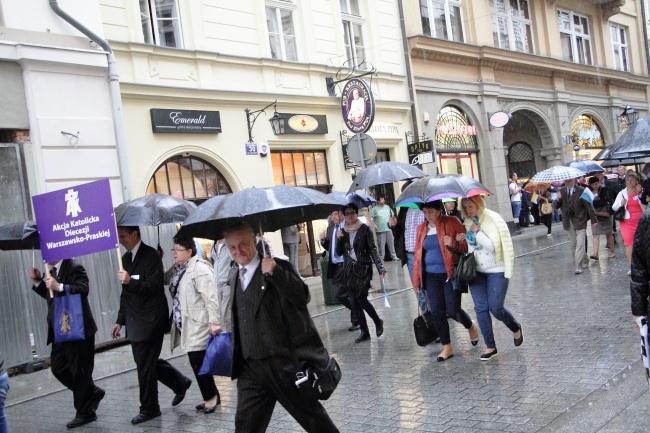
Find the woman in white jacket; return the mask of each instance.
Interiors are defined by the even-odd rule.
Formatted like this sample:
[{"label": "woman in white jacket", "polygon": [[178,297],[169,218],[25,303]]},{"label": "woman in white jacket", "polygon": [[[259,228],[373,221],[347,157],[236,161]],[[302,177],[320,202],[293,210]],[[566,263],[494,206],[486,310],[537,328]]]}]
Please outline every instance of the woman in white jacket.
[{"label": "woman in white jacket", "polygon": [[214,412],[220,401],[220,396],[212,375],[198,375],[203,362],[210,333],[215,335],[221,331],[219,323],[219,305],[217,299],[217,294],[212,265],[196,255],[196,245],[191,238],[174,238],[173,256],[175,265],[166,272],[166,281],[169,285],[172,297],[172,350],[177,344],[176,340],[180,332],[180,347],[187,352],[190,363],[201,392],[204,402],[196,406],[197,411],[202,411],[207,414]]},{"label": "woman in white jacket", "polygon": [[640,219],[647,206],[642,203],[640,196],[642,190],[639,176],[635,173],[631,172],[626,175],[626,187],[619,192],[611,208],[615,213],[620,207],[625,207],[625,218],[620,224],[620,231],[624,244],[627,258],[629,263],[631,263],[633,242],[635,233]]},{"label": "woman in white jacket", "polygon": [[498,354],[494,338],[491,315],[505,324],[513,333],[515,347],[523,344],[523,335],[521,325],[504,305],[505,297],[514,266],[514,251],[509,231],[505,222],[499,214],[486,208],[483,198],[479,196],[462,199],[462,213],[467,233],[457,235],[457,240],[466,238],[469,253],[473,251],[477,267],[477,279],[468,285],[475,307],[477,318],[486,347],[486,351],[480,356],[481,361],[487,361]]}]

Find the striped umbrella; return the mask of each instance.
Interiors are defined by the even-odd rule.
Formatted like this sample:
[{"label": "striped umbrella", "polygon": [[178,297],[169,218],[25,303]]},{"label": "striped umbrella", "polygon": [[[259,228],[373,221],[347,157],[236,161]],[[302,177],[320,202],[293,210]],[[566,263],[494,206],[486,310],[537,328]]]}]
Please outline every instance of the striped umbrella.
[{"label": "striped umbrella", "polygon": [[579,178],[585,176],[584,172],[578,169],[573,167],[559,166],[553,166],[534,175],[530,180],[530,182],[548,182],[563,181],[569,179]]}]

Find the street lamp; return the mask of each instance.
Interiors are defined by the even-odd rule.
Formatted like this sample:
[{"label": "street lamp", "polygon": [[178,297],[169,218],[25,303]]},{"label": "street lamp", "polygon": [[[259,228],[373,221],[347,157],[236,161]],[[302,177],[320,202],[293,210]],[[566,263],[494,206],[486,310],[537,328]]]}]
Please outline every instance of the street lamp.
[{"label": "street lamp", "polygon": [[[273,105],[275,111],[276,100],[263,108],[259,110],[252,111],[246,107],[245,111],[247,119],[247,123],[249,139],[248,143],[253,143],[252,129],[258,117],[261,113],[265,113],[266,109]],[[284,129],[284,119],[280,117],[276,111],[273,119],[270,119],[272,122],[275,118],[282,120],[282,132]],[[272,123],[273,129],[275,134],[277,135],[275,128],[273,121]],[[280,122],[278,120],[278,128]]]},{"label": "street lamp", "polygon": [[619,119],[619,124],[622,118],[629,127],[632,124],[637,120],[638,120],[639,114],[634,108],[629,105],[627,105],[621,114],[617,116],[617,119]]},{"label": "street lamp", "polygon": [[274,103],[274,114],[272,118],[268,120],[271,124],[274,135],[277,135],[284,134],[285,128],[285,118],[281,116],[280,115],[277,111]]},{"label": "street lamp", "polygon": [[576,132],[574,132],[571,137],[574,144],[573,146],[573,150],[575,153],[575,161],[579,160],[579,153],[581,148],[580,141],[580,135]]}]

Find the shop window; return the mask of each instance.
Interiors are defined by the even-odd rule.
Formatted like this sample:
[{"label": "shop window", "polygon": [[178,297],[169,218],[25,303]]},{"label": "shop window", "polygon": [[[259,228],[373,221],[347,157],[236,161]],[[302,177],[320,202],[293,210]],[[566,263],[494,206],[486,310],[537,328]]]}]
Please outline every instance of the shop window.
[{"label": "shop window", "polygon": [[23,163],[23,159],[21,145],[17,143],[3,143],[3,141],[11,141],[11,132],[0,133],[0,179],[3,186],[1,195],[2,199],[2,206],[0,206],[0,224],[22,221],[30,219],[31,204],[29,202],[29,196]]},{"label": "shop window", "polygon": [[615,69],[628,72],[630,71],[629,50],[628,46],[627,31],[625,27],[613,24],[610,24],[610,31],[612,44],[614,59],[614,65]]},{"label": "shop window", "polygon": [[[295,34],[292,14],[292,10],[287,8],[267,5],[266,10],[266,19],[271,55],[273,59],[292,61],[298,61],[297,57],[296,38]],[[293,4],[287,1],[288,6]]]},{"label": "shop window", "polygon": [[478,150],[477,133],[476,127],[471,124],[466,114],[458,108],[453,106],[448,106],[443,108],[437,116],[436,131],[436,149],[440,152],[455,152],[459,150]]},{"label": "shop window", "polygon": [[183,157],[177,156],[167,160],[156,170],[147,187],[147,194],[159,193],[166,194],[192,201],[198,204],[214,196],[231,193],[232,191],[228,183],[217,169],[202,159],[194,157]]},{"label": "shop window", "polygon": [[531,146],[528,144],[523,142],[519,142],[512,145],[508,150],[509,173],[516,172],[521,179],[532,177],[536,172],[536,168],[534,158],[534,153]]},{"label": "shop window", "polygon": [[464,175],[479,180],[479,174],[477,169],[478,163],[477,159],[478,153],[456,153],[450,154],[447,153],[438,155],[440,174],[455,174]]},{"label": "shop window", "polygon": [[581,147],[577,156],[577,157],[586,160],[590,160],[606,146],[602,135],[600,126],[595,122],[593,118],[587,115],[581,115],[577,117],[572,126],[571,137],[573,142],[572,145],[577,144]]},{"label": "shop window", "polygon": [[464,36],[462,12],[462,3],[458,0],[420,0],[420,8],[423,33],[436,38],[449,40],[459,42],[464,42]]},{"label": "shop window", "polygon": [[145,43],[168,47],[179,48],[183,47],[182,41],[180,17],[179,18],[178,4],[176,0],[140,0],[140,9],[143,34]]},{"label": "shop window", "polygon": [[492,13],[492,23],[494,46],[500,48],[527,53],[533,53],[532,22],[529,10],[529,0],[490,0],[490,5]]},{"label": "shop window", "polygon": [[365,64],[365,47],[362,28],[364,21],[360,14],[358,0],[340,0],[341,6],[344,44],[347,57],[347,66],[351,68],[366,69]]},{"label": "shop window", "polygon": [[320,191],[321,187],[329,188],[329,178],[325,151],[304,152],[284,151],[272,151],[271,156],[275,185],[284,185],[308,187],[314,187]]},{"label": "shop window", "polygon": [[581,64],[589,65],[593,64],[591,48],[591,37],[589,27],[589,21],[587,17],[568,11],[558,9],[558,20],[563,56],[563,60]]}]

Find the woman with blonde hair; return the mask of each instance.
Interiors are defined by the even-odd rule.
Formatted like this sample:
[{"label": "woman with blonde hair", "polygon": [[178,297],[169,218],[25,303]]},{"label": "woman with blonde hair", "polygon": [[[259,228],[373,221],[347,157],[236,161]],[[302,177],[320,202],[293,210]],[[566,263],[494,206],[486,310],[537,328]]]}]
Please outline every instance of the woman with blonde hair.
[{"label": "woman with blonde hair", "polygon": [[505,324],[513,333],[515,347],[523,344],[523,335],[521,326],[509,310],[504,307],[504,303],[509,281],[512,275],[514,266],[514,250],[508,227],[502,217],[497,213],[486,208],[483,198],[479,195],[462,199],[461,207],[467,233],[457,235],[456,240],[465,239],[467,243],[469,252],[474,252],[477,268],[477,279],[468,285],[472,296],[479,325],[487,349],[480,357],[481,361],[487,361],[497,355],[497,349],[494,338],[491,315]]},{"label": "woman with blonde hair", "polygon": [[[626,174],[625,179],[626,187],[619,192],[611,208],[615,213],[620,207],[625,207],[625,219],[620,222],[620,232],[624,242],[625,250],[628,261],[631,264],[634,236],[640,219],[646,207],[639,198],[642,192],[642,188],[640,182],[640,178],[638,174],[631,171]],[[630,270],[627,275],[631,275]]]}]

